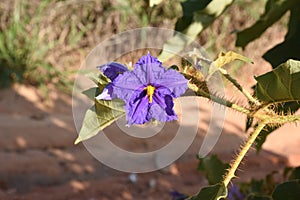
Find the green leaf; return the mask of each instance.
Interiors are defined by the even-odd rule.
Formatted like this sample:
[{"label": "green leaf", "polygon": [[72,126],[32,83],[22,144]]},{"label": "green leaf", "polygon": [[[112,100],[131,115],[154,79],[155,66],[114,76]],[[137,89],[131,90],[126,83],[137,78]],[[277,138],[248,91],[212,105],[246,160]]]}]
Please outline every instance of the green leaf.
[{"label": "green leaf", "polygon": [[218,183],[222,181],[223,177],[230,165],[228,163],[224,163],[215,155],[211,155],[213,156],[208,156],[203,158],[199,158],[200,161],[198,166],[198,170],[204,172],[209,183],[210,184],[212,185]]},{"label": "green leaf", "polygon": [[106,86],[110,81],[104,74],[100,73],[98,74],[94,72],[89,72],[91,73],[87,73],[86,76],[96,84],[99,86],[100,85],[102,86]]},{"label": "green leaf", "polygon": [[98,100],[94,102],[96,104],[89,109],[88,109],[85,115],[81,129],[79,133],[79,135],[75,142],[75,144],[77,144],[82,141],[86,140],[96,135],[97,134],[106,127],[108,126],[121,117],[125,114],[123,107],[124,103],[122,101],[118,100],[108,101],[102,100]]},{"label": "green leaf", "polygon": [[289,181],[281,184],[276,187],[272,195],[273,199],[276,200],[299,200],[300,194],[300,181],[299,179],[297,180]]},{"label": "green leaf", "polygon": [[272,71],[262,75],[254,78],[258,81],[257,82],[255,92],[256,97],[261,101],[268,103],[278,102],[283,102],[300,101],[300,61],[292,60],[291,59],[282,64]]},{"label": "green leaf", "polygon": [[[290,18],[288,32],[285,37],[285,40],[268,51],[263,55],[263,58],[269,62],[273,67],[273,68],[284,62],[285,62],[289,59],[293,59],[300,60],[300,42],[299,38],[300,32],[300,7],[298,6],[293,6],[290,11]],[[298,5],[300,2],[300,0],[290,0],[293,1],[298,1]]]},{"label": "green leaf", "polygon": [[219,200],[227,197],[227,189],[224,184],[223,184],[220,183],[215,185],[209,186],[202,188],[198,194],[187,199],[190,200]]},{"label": "green leaf", "polygon": [[244,48],[248,43],[261,36],[261,35],[266,29],[272,25],[282,17],[288,10],[294,6],[297,0],[269,0],[266,4],[265,11],[264,13],[256,23],[250,27],[238,33],[237,34],[236,46],[239,46]]},{"label": "green leaf", "polygon": [[92,87],[94,88],[90,88],[82,92],[84,95],[85,95],[90,99],[94,101],[96,96],[97,96],[100,94],[100,90],[99,87]]},{"label": "green leaf", "polygon": [[221,15],[226,9],[229,6],[233,3],[233,0],[186,0],[181,4],[183,9],[183,17],[178,20],[175,29],[176,31],[180,31],[182,33],[177,33],[164,44],[163,49],[161,53],[158,57],[159,60],[163,62],[169,59],[174,56],[174,54],[178,53],[194,41],[198,35],[206,28],[213,23],[215,19]]}]

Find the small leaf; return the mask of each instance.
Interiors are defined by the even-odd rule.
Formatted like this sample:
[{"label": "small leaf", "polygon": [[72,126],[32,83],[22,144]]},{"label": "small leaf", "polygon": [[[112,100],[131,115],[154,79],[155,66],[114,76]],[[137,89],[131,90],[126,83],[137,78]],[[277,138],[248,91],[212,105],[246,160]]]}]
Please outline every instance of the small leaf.
[{"label": "small leaf", "polygon": [[224,184],[219,183],[219,184],[214,185],[205,187],[201,189],[199,193],[195,196],[188,198],[188,200],[219,200],[227,197],[227,189]]},{"label": "small leaf", "polygon": [[207,180],[208,180],[211,185],[218,183],[221,181],[222,181],[223,177],[230,165],[228,163],[224,163],[215,155],[211,155],[213,156],[208,156],[204,158],[199,158],[200,162],[199,161],[198,169],[199,171],[203,171],[206,175]]},{"label": "small leaf", "polygon": [[276,187],[272,195],[273,199],[276,200],[299,200],[300,194],[300,181],[299,179],[297,180],[289,181],[281,184]]},{"label": "small leaf", "polygon": [[232,51],[230,51],[226,53],[222,52],[220,52],[217,59],[213,62],[213,64],[220,68],[221,67],[222,67],[227,64],[235,60],[240,60],[245,62],[252,63],[253,65],[253,61],[250,59],[246,57]]},{"label": "small leaf", "polygon": [[97,74],[93,72],[89,73],[87,73],[86,76],[96,84],[99,86],[106,86],[110,81],[105,75],[101,73]]},{"label": "small leaf", "polygon": [[88,97],[90,99],[94,101],[96,96],[98,96],[100,93],[100,89],[97,87],[92,87],[94,88],[90,88],[82,92],[82,93]]},{"label": "small leaf", "polygon": [[258,81],[257,82],[255,90],[256,97],[260,100],[267,103],[274,102],[283,102],[300,101],[300,61],[292,60],[291,59],[286,62],[280,65],[272,71],[262,75],[254,78]]},{"label": "small leaf", "polygon": [[82,141],[86,140],[96,135],[97,134],[106,127],[108,126],[121,117],[125,114],[123,107],[123,102],[119,100],[108,101],[102,100],[99,100],[95,101],[95,105],[88,109],[85,115],[81,129],[79,133],[79,135],[75,142],[75,144],[77,144]]}]

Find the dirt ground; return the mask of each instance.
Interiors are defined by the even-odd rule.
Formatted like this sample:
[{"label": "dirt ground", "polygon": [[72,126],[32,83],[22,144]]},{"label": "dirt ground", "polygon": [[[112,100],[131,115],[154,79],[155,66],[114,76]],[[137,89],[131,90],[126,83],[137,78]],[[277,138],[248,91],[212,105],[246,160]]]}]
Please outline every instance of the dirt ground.
[{"label": "dirt ground", "polygon": [[[73,143],[77,135],[74,125],[71,107],[71,98],[62,94],[50,93],[51,98],[55,101],[55,106],[50,109],[41,103],[39,96],[34,87],[16,85],[13,89],[2,90],[0,96],[0,164],[0,199],[6,200],[13,199],[20,200],[47,199],[64,200],[68,199],[81,200],[90,200],[123,199],[127,200],[136,199],[171,199],[170,191],[175,190],[188,194],[196,193],[200,186],[207,184],[203,174],[196,170],[198,162],[195,157],[203,140],[203,135],[209,122],[205,119],[210,115],[206,100],[199,100],[203,115],[199,124],[199,130],[196,138],[186,153],[172,165],[164,169],[150,173],[138,174],[136,182],[130,181],[128,173],[119,172],[104,165],[91,156],[82,144],[74,145]],[[300,138],[297,134],[298,130],[294,125],[288,125],[275,132],[264,145],[264,149],[258,156],[254,151],[249,154],[239,172],[239,180],[248,180],[252,177],[261,178],[264,174],[273,170],[282,170],[285,165],[300,165],[300,152],[299,148]],[[244,129],[244,116],[228,110],[222,135],[212,152],[217,154],[225,161],[229,161],[232,157],[233,152],[237,149],[245,136]],[[132,143],[127,140],[118,140],[118,144],[127,149],[137,149],[137,147],[145,149],[150,148],[144,143]],[[152,140],[152,144],[160,144],[161,142],[159,138]],[[111,132],[113,138],[114,127]],[[285,137],[288,132],[289,137]]]}]

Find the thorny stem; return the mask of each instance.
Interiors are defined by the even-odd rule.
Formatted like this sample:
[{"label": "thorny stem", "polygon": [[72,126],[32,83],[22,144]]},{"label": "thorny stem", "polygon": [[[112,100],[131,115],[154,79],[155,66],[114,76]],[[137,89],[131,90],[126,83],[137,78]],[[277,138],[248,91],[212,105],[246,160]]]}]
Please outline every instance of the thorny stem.
[{"label": "thorny stem", "polygon": [[231,179],[235,177],[235,173],[242,160],[245,156],[258,136],[259,134],[262,130],[268,123],[267,121],[262,121],[264,122],[259,123],[255,130],[249,137],[247,141],[242,147],[236,159],[231,163],[231,167],[229,168],[228,172],[225,177],[223,181],[223,182],[226,188],[227,187],[231,180]]},{"label": "thorny stem", "polygon": [[240,112],[248,115],[250,114],[250,110],[247,109],[232,102],[216,96],[208,93],[204,91],[200,90],[199,90],[197,91],[196,92],[196,93],[215,102],[228,107]]},{"label": "thorny stem", "polygon": [[248,100],[258,106],[260,106],[260,102],[256,99],[246,90],[238,83],[236,79],[234,79],[231,75],[227,73],[227,71],[221,68],[219,68],[219,70],[225,78],[226,78],[240,91],[241,91]]},{"label": "thorny stem", "polygon": [[249,137],[246,142],[242,147],[236,158],[231,164],[231,166],[228,171],[223,181],[223,182],[226,188],[227,187],[231,180],[231,179],[235,177],[235,173],[242,160],[250,149],[252,145],[260,133],[266,125],[271,124],[282,124],[299,121],[300,119],[300,115],[297,115],[293,116],[277,116],[273,118],[269,116],[270,117],[264,120],[265,121],[260,122],[254,131]]},{"label": "thorny stem", "polygon": [[[232,162],[228,171],[224,178],[222,183],[227,187],[231,180],[235,177],[235,173],[239,166],[241,162],[248,152],[258,136],[263,129],[266,125],[275,124],[284,124],[286,123],[300,121],[300,115],[284,116],[277,115],[274,113],[269,112],[259,113],[257,112],[253,113],[248,109],[227,100],[208,93],[190,82],[189,87],[199,95],[209,99],[215,102],[228,107],[245,114],[256,118],[260,121],[253,132],[242,146],[236,158]],[[250,102],[257,106],[261,106],[261,103],[256,99],[246,90],[232,77],[228,74],[226,70],[220,68],[219,70],[225,78],[227,78],[235,87],[239,89]],[[270,111],[266,108],[263,108],[264,111]]]}]

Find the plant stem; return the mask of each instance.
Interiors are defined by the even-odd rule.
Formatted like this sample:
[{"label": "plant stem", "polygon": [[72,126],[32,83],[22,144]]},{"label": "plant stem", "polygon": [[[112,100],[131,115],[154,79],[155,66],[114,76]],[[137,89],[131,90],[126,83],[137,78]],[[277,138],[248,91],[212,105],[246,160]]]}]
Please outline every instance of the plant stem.
[{"label": "plant stem", "polygon": [[268,123],[267,121],[264,121],[258,124],[258,125],[252,134],[251,134],[246,142],[242,147],[237,157],[231,164],[231,166],[223,181],[223,182],[226,188],[227,187],[231,180],[231,179],[235,177],[235,173],[242,160],[251,147],[257,137],[262,130]]},{"label": "plant stem", "polygon": [[238,105],[232,102],[222,98],[216,96],[208,93],[202,90],[197,87],[191,87],[193,86],[189,87],[199,95],[203,97],[207,98],[215,102],[238,111],[247,115],[250,115],[251,112],[248,109]]},{"label": "plant stem", "polygon": [[248,100],[258,106],[260,106],[260,102],[256,99],[246,90],[238,83],[236,79],[234,79],[231,75],[227,73],[227,71],[221,68],[219,68],[219,70],[225,78],[226,78],[240,91],[241,91]]}]

